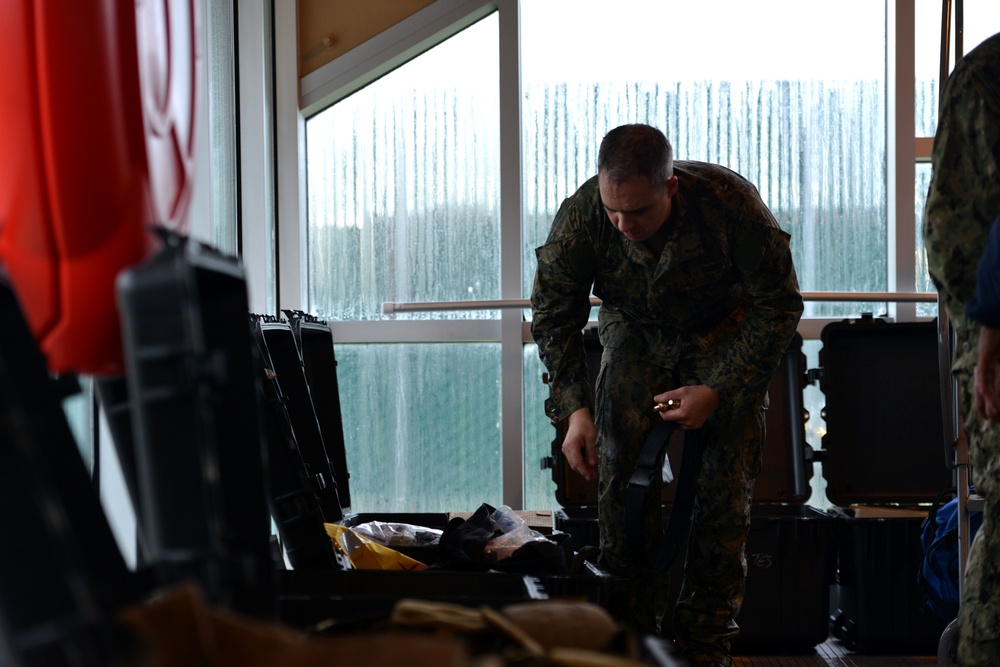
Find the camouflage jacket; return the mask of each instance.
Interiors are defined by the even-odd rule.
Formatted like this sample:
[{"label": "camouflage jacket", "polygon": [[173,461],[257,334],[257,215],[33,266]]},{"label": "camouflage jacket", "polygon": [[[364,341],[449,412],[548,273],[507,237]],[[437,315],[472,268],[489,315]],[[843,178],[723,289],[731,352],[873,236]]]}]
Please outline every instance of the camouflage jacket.
[{"label": "camouflage jacket", "polygon": [[697,366],[702,377],[687,377],[687,384],[705,384],[715,390],[724,406],[745,396],[762,394],[795,330],[803,308],[789,247],[789,235],[782,231],[752,184],[728,169],[706,163],[675,161],[673,170],[679,181],[670,219],[670,237],[659,259],[642,243],[629,240],[613,227],[602,207],[597,176],[589,180],[563,203],[553,222],[546,244],[536,250],[538,265],[532,295],[532,333],[550,377],[550,395],[545,412],[555,422],[584,406],[593,409],[581,333],[588,320],[590,289],[602,302],[599,314],[599,336],[603,346],[633,352],[664,368]]},{"label": "camouflage jacket", "polygon": [[[944,87],[932,155],[933,170],[924,213],[924,237],[929,273],[942,297],[954,325],[960,331],[978,330],[978,326],[965,318],[962,306],[974,297],[978,263],[986,243],[990,226],[1000,213],[1000,33],[986,40],[957,63]],[[968,339],[956,349],[955,369],[971,370],[975,363],[974,340]]]}]

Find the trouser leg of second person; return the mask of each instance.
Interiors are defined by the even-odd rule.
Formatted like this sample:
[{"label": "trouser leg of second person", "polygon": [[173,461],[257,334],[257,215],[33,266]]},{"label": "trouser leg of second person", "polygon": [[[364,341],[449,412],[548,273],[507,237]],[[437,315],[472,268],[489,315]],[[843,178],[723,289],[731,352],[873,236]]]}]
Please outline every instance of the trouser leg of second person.
[{"label": "trouser leg of second person", "polygon": [[975,413],[971,378],[966,374],[960,374],[958,380],[969,443],[972,476],[977,492],[985,497],[983,520],[971,547],[958,616],[959,626],[958,661],[964,667],[982,667],[1000,664],[1000,536],[995,523],[1000,513],[1000,425],[984,424]]}]

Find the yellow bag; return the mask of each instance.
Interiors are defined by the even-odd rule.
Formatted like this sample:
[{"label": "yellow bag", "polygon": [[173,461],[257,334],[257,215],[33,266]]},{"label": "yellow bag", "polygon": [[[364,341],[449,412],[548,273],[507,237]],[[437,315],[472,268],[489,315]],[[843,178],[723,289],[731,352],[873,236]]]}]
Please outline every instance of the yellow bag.
[{"label": "yellow bag", "polygon": [[395,550],[377,543],[339,524],[324,523],[325,528],[333,543],[335,549],[347,556],[354,569],[419,571],[427,568],[427,565]]}]

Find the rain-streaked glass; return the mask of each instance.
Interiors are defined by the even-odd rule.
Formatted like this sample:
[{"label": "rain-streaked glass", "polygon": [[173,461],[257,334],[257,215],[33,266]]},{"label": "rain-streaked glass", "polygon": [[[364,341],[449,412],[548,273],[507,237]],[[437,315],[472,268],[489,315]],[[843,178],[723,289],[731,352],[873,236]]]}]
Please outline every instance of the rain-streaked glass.
[{"label": "rain-streaked glass", "polygon": [[337,346],[337,368],[345,439],[348,449],[352,507],[357,512],[423,512],[474,511],[483,501],[498,507],[502,502],[500,403],[500,344],[489,343],[447,344],[346,344]]},{"label": "rain-streaked glass", "polygon": [[[381,320],[384,302],[428,302],[500,299],[498,21],[495,13],[307,121],[308,301],[310,310],[321,317],[340,320]],[[393,316],[399,319],[477,319],[497,317],[496,310],[430,312]]]},{"label": "rain-streaked glass", "polygon": [[[718,0],[687,4],[632,1],[611,5],[594,0],[526,0],[523,5],[525,191],[523,284],[528,295],[535,266],[533,249],[542,243],[559,203],[596,170],[596,154],[601,138],[611,128],[626,122],[645,122],[661,128],[674,144],[675,158],[710,161],[726,165],[753,181],[783,228],[792,235],[792,250],[803,291],[884,291],[887,287],[885,89],[885,9],[883,3],[853,0],[833,6],[787,0],[735,3]],[[809,303],[805,315],[838,315],[858,312],[859,304]],[[563,21],[567,13],[588,15],[588,21]],[[629,48],[604,48],[625,37]],[[799,30],[790,27],[821,24],[824,30]],[[705,19],[726,14],[724,23]],[[845,35],[850,35],[850,49],[845,49]]]}]

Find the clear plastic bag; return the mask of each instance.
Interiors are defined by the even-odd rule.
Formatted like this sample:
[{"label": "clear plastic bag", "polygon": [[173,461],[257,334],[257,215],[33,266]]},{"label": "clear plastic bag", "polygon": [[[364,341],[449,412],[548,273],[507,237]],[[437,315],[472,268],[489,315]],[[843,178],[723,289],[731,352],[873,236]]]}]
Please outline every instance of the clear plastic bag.
[{"label": "clear plastic bag", "polygon": [[443,531],[427,527],[393,522],[372,521],[356,525],[351,528],[355,533],[362,535],[381,545],[392,547],[407,546],[426,546],[438,544]]},{"label": "clear plastic bag", "polygon": [[545,536],[531,528],[527,523],[508,506],[502,505],[491,514],[490,519],[494,526],[501,534],[494,537],[487,542],[485,549],[486,556],[494,560],[502,560],[509,557],[519,548],[532,541],[550,541]]}]

